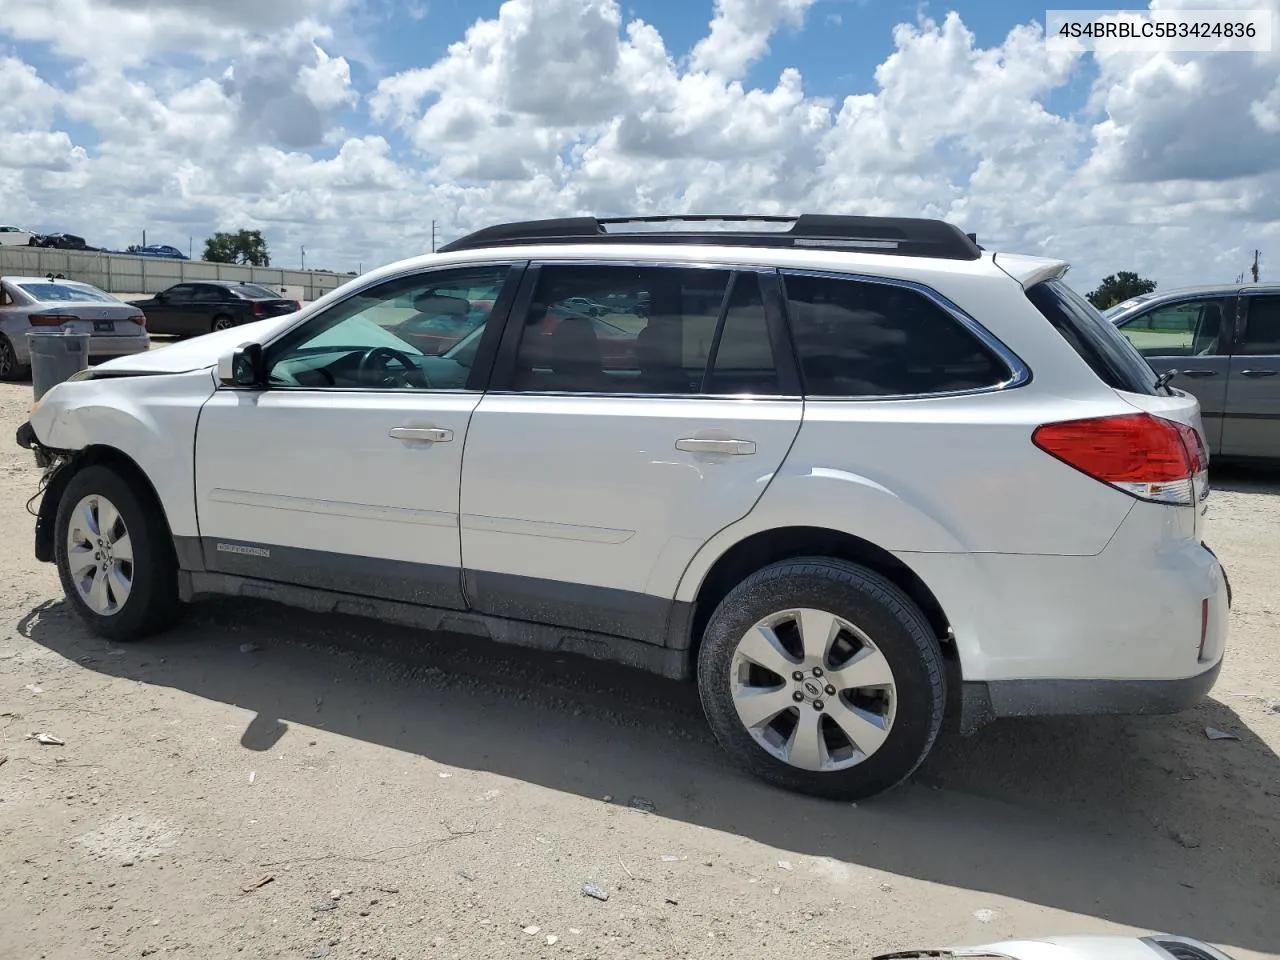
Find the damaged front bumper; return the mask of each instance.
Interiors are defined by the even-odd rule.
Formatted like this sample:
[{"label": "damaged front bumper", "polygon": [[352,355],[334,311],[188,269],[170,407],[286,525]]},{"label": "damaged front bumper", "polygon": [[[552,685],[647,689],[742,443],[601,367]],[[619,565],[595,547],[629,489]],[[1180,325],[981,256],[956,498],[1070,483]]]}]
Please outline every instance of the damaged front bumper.
[{"label": "damaged front bumper", "polygon": [[37,466],[44,468],[51,466],[54,460],[54,455],[41,445],[30,422],[23,423],[17,430],[15,439],[18,445],[33,452]]}]

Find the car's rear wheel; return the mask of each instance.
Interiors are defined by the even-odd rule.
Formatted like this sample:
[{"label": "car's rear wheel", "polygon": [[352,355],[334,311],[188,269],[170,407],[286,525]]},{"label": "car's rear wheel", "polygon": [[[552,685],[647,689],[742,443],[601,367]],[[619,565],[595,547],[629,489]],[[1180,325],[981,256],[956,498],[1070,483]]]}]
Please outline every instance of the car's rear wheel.
[{"label": "car's rear wheel", "polygon": [[946,696],[942,653],[925,616],[904,592],[887,579],[863,567],[831,558],[788,560],[759,570],[728,593],[711,616],[698,655],[698,681],[704,710],[719,742],[739,764],[765,780],[797,791],[835,799],[858,800],[885,791],[912,774],[930,751],[941,727]]},{"label": "car's rear wheel", "polygon": [[23,380],[30,376],[30,366],[19,364],[13,345],[6,336],[0,333],[0,381],[12,381]]},{"label": "car's rear wheel", "polygon": [[67,484],[58,506],[55,529],[56,563],[64,591],[78,613],[97,634],[118,642],[136,639],[169,627],[182,610],[178,594],[176,557],[158,506],[148,495],[135,492],[139,484],[131,482],[110,466],[92,465],[76,473]]},{"label": "car's rear wheel", "polygon": [[219,315],[213,319],[211,327],[213,332],[232,328],[235,324],[231,316],[223,315]]}]

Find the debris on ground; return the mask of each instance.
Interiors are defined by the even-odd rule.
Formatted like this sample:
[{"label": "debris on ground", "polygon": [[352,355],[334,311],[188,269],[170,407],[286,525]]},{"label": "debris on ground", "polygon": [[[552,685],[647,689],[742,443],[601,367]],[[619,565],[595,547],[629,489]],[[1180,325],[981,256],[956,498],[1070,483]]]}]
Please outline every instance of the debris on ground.
[{"label": "debris on ground", "polygon": [[784,860],[778,860],[778,868],[788,871],[793,871],[793,865],[788,861]]},{"label": "debris on ground", "polygon": [[330,899],[336,902],[340,900],[342,896],[342,891],[338,889],[334,889],[329,892]]},{"label": "debris on ground", "polygon": [[583,894],[587,896],[603,902],[609,900],[609,894],[600,887],[594,884],[586,883],[583,887]]},{"label": "debris on ground", "polygon": [[256,643],[252,642],[247,642],[240,645],[239,649],[241,653],[252,653],[261,650],[261,646]]},{"label": "debris on ground", "polygon": [[669,905],[676,906],[678,905],[678,900],[671,898],[666,898],[665,903]]},{"label": "debris on ground", "polygon": [[473,871],[463,868],[456,871],[456,875],[465,880],[472,882],[476,881],[477,876]]},{"label": "debris on ground", "polygon": [[39,733],[30,738],[43,745],[52,745],[61,746],[65,745],[65,741],[55,736],[44,733]]},{"label": "debris on ground", "polygon": [[973,911],[973,917],[980,922],[985,924],[991,922],[999,916],[998,912],[990,909],[983,908]]},{"label": "debris on ground", "polygon": [[1226,732],[1210,726],[1207,726],[1204,731],[1207,738],[1211,740],[1237,740],[1241,739],[1237,735]]},{"label": "debris on ground", "polygon": [[664,862],[678,862],[687,860],[687,856],[664,855],[660,858]]},{"label": "debris on ground", "polygon": [[523,928],[523,932],[528,935],[534,935],[538,933],[540,929],[540,927],[536,925],[531,925]]},{"label": "debris on ground", "polygon": [[255,782],[256,776],[256,771],[251,771],[248,777],[248,781],[251,785]]},{"label": "debris on ground", "polygon": [[36,684],[26,684],[25,689],[35,694],[39,694],[43,692],[42,688]]},{"label": "debris on ground", "polygon": [[306,957],[310,960],[319,960],[322,958],[329,956],[330,952],[327,947],[315,947],[307,952]]},{"label": "debris on ground", "polygon": [[313,904],[311,908],[313,912],[325,912],[335,910],[338,905],[334,900],[330,899]]},{"label": "debris on ground", "polygon": [[1185,848],[1192,849],[1198,848],[1201,844],[1201,840],[1193,834],[1187,833],[1176,829],[1172,829],[1167,833],[1170,838]]},{"label": "debris on ground", "polygon": [[555,935],[546,935],[545,941],[548,946],[552,946],[557,942],[559,938]]},{"label": "debris on ground", "polygon": [[0,754],[0,766],[2,766],[8,762],[9,758],[7,754]]},{"label": "debris on ground", "polygon": [[248,884],[242,887],[243,892],[248,893],[258,889],[274,881],[274,876],[270,874],[264,874]]},{"label": "debris on ground", "polygon": [[642,797],[637,796],[633,796],[628,803],[628,806],[639,811],[647,813],[653,813],[657,810],[655,804],[651,801]]}]

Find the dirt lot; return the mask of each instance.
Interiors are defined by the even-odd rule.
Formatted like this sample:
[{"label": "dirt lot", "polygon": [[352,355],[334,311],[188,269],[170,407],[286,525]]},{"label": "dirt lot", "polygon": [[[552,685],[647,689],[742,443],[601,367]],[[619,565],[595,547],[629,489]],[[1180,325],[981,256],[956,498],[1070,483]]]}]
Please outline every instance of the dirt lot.
[{"label": "dirt lot", "polygon": [[[30,456],[9,439],[27,411],[29,386],[0,385],[0,752],[0,959],[120,956],[401,958],[514,956],[760,958],[796,955],[851,958],[896,949],[1065,932],[1178,931],[1219,943],[1240,958],[1280,956],[1280,584],[1280,483],[1264,475],[1217,475],[1211,543],[1230,567],[1236,598],[1227,664],[1213,698],[1186,716],[1147,719],[1001,723],[966,741],[949,741],[911,785],[857,808],[786,795],[738,774],[709,740],[693,690],[589,663],[234,602],[208,603],[164,639],[120,648],[88,636],[65,605],[54,570],[31,559],[32,520],[24,508],[38,481]],[[604,902],[582,895],[587,882],[610,894]],[[36,732],[61,737],[64,747],[36,743]],[[1240,738],[1208,740],[1207,725]],[[638,796],[653,813],[628,806]]]}]

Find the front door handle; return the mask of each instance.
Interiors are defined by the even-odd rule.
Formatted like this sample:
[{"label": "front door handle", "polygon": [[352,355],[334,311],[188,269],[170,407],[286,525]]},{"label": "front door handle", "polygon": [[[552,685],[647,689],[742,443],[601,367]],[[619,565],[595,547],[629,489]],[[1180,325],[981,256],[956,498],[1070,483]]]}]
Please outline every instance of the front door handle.
[{"label": "front door handle", "polygon": [[413,427],[402,426],[392,428],[388,435],[393,439],[408,441],[422,441],[438,443],[451,441],[453,437],[453,431],[445,428],[425,427]]},{"label": "front door handle", "polygon": [[1266,370],[1246,369],[1241,371],[1240,371],[1243,376],[1253,378],[1269,377],[1277,375],[1277,371],[1273,370]]},{"label": "front door handle", "polygon": [[1216,376],[1217,372],[1213,370],[1201,369],[1192,369],[1188,370],[1181,370],[1177,371],[1178,375],[1194,378],[1202,378]]},{"label": "front door handle", "polygon": [[676,441],[675,448],[685,452],[739,456],[746,455],[753,455],[756,451],[756,445],[753,441],[734,439],[683,438]]}]

